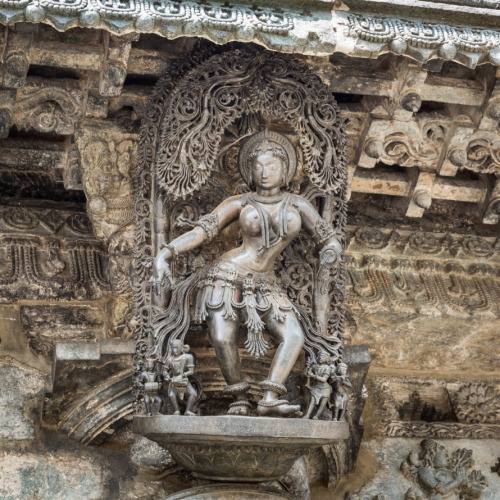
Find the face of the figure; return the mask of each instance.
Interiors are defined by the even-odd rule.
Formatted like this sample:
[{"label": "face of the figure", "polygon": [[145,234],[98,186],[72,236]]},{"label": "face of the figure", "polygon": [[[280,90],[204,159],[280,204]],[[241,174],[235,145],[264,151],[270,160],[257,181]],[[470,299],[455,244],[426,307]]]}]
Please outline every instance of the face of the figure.
[{"label": "face of the figure", "polygon": [[182,345],[175,343],[173,343],[171,349],[172,347],[172,354],[175,356],[177,356],[181,354],[182,352]]},{"label": "face of the figure", "polygon": [[282,159],[267,153],[257,155],[252,163],[252,177],[254,182],[257,187],[265,189],[272,189],[283,185],[285,164]]},{"label": "face of the figure", "polygon": [[435,467],[440,468],[444,468],[448,466],[449,458],[448,454],[446,450],[443,446],[438,446],[438,448],[433,460],[433,463]]},{"label": "face of the figure", "polygon": [[339,373],[342,375],[346,375],[347,371],[347,368],[345,366],[341,365],[339,368]]},{"label": "face of the figure", "polygon": [[319,357],[319,362],[323,364],[328,363],[329,363],[329,355],[325,353],[321,353]]}]

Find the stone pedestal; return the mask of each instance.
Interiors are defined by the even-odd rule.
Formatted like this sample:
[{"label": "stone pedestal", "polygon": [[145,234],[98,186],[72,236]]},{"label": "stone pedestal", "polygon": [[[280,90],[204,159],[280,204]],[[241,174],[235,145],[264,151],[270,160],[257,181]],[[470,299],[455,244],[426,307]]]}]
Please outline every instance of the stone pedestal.
[{"label": "stone pedestal", "polygon": [[174,459],[178,464],[199,476],[210,480],[240,482],[259,482],[277,479],[287,473],[297,459],[311,449],[349,438],[349,425],[344,422],[256,417],[214,416],[192,417],[159,415],[154,417],[138,416],[134,417],[134,432],[154,441],[170,451]]},{"label": "stone pedestal", "polygon": [[253,485],[228,484],[222,484],[210,485],[188,489],[168,496],[165,500],[246,500],[267,500],[288,499],[293,500],[295,497],[285,494],[280,494],[274,491]]}]

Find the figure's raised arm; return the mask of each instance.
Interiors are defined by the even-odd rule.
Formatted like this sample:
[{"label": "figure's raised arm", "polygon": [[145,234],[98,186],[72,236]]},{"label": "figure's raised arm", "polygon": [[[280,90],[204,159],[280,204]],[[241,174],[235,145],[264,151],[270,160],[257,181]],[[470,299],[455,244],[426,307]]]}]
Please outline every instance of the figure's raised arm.
[{"label": "figure's raised arm", "polygon": [[338,235],[331,224],[321,217],[311,203],[305,199],[297,196],[294,201],[294,204],[298,209],[302,219],[303,229],[312,237],[316,244],[320,249],[320,264],[330,267],[339,259],[342,253],[342,245]]}]

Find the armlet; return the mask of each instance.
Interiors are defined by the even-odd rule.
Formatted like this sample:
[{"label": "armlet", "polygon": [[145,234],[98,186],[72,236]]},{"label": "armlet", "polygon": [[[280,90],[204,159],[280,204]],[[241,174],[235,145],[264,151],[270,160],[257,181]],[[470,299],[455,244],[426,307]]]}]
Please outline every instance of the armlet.
[{"label": "armlet", "polygon": [[219,227],[219,219],[218,215],[214,213],[210,213],[205,215],[198,220],[195,224],[195,226],[200,226],[206,232],[207,238],[209,242],[213,240],[217,235]]}]

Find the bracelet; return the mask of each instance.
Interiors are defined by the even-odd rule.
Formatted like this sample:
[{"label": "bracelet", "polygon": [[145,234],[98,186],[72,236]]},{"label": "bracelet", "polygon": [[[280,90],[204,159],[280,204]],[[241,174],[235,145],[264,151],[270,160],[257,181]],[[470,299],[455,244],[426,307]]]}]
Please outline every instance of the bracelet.
[{"label": "bracelet", "polygon": [[162,246],[161,244],[160,250],[167,249],[171,252],[173,258],[176,259],[178,256],[179,255],[176,249],[169,244],[163,244]]}]

